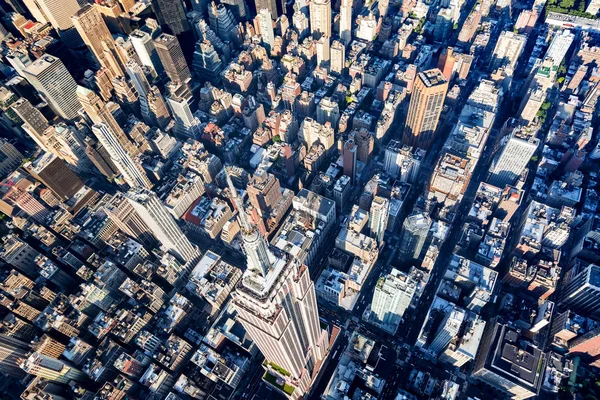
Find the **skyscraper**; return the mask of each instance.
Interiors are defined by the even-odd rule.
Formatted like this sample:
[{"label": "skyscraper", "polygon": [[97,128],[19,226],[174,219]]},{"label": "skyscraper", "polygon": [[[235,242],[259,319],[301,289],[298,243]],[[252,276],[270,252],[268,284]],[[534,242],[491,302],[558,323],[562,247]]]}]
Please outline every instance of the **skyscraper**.
[{"label": "skyscraper", "polygon": [[440,324],[431,343],[428,347],[428,350],[437,355],[448,346],[450,342],[458,333],[466,314],[462,308],[454,306],[454,308],[445,314],[443,320]]},{"label": "skyscraper", "polygon": [[291,398],[296,399],[307,393],[328,351],[328,333],[320,327],[314,285],[310,279],[308,268],[298,265],[297,261],[280,252],[274,254],[256,228],[250,224],[243,209],[243,205],[230,178],[227,173],[228,184],[238,210],[244,250],[248,259],[248,267],[241,280],[234,295],[234,304],[238,312],[238,319],[266,359],[264,380],[277,390]]},{"label": "skyscraper", "polygon": [[70,17],[76,13],[81,7],[77,0],[38,0],[36,1],[30,0],[25,3],[32,15],[41,22],[49,22],[52,26],[59,33],[60,37],[68,47],[73,48],[81,45],[81,39],[76,31],[73,27],[73,23]]},{"label": "skyscraper", "polygon": [[192,94],[186,86],[180,85],[170,90],[171,93],[167,99],[172,113],[175,124],[173,131],[178,135],[193,137],[200,136],[201,132],[200,126],[201,122],[191,111],[190,105],[193,100]]},{"label": "skyscraper", "polygon": [[48,151],[48,145],[43,137],[44,132],[49,126],[48,120],[44,116],[44,115],[25,98],[22,98],[12,105],[12,108],[21,119],[24,122],[22,127],[43,150]]},{"label": "skyscraper", "polygon": [[416,291],[416,282],[408,275],[394,268],[387,276],[380,278],[376,285],[371,306],[371,310],[377,317],[380,323],[390,326],[394,326],[393,331],[401,319],[404,313],[409,306]]},{"label": "skyscraper", "polygon": [[124,61],[120,58],[121,56],[116,47],[115,42],[101,14],[98,10],[95,5],[87,4],[77,12],[72,18],[73,24],[79,33],[84,42],[97,60],[98,64],[111,72],[112,77],[124,76]]},{"label": "skyscraper", "polygon": [[146,189],[142,189],[138,187],[125,194],[125,197],[139,216],[145,223],[162,246],[183,262],[187,262],[193,259],[198,254],[198,249],[189,241],[167,209],[154,192]]},{"label": "skyscraper", "polygon": [[401,261],[409,261],[413,259],[418,259],[428,236],[429,229],[431,225],[431,219],[426,213],[417,213],[411,215],[405,219],[400,235],[400,244],[399,253]]},{"label": "skyscraper", "polygon": [[52,358],[35,352],[22,362],[21,367],[27,373],[55,382],[67,384],[72,380],[79,381],[85,381],[89,380],[88,376],[82,371],[63,361]]},{"label": "skyscraper", "polygon": [[487,182],[493,185],[502,188],[508,185],[513,185],[517,180],[532,157],[537,149],[539,140],[532,136],[522,135],[517,130],[509,136],[503,139],[504,145],[502,150],[490,169],[490,176]]},{"label": "skyscraper", "polygon": [[140,163],[136,163],[131,156],[125,149],[117,138],[114,133],[103,121],[92,126],[92,132],[93,132],[109,155],[112,162],[123,176],[127,184],[132,188],[142,187],[149,188],[153,186]]},{"label": "skyscraper", "polygon": [[4,177],[18,168],[24,158],[23,154],[21,154],[9,140],[0,137],[0,177]]},{"label": "skyscraper", "polygon": [[[275,19],[280,15],[281,15],[278,11],[277,4],[277,0],[255,0],[255,1],[256,12],[259,13],[261,9],[266,9],[270,12],[271,18]],[[283,5],[286,2],[282,2]]]},{"label": "skyscraper", "polygon": [[152,6],[158,18],[159,23],[164,31],[172,35],[179,35],[189,30],[190,26],[186,16],[182,0],[152,0]]},{"label": "skyscraper", "polygon": [[130,34],[129,37],[142,65],[151,69],[157,74],[164,72],[164,69],[161,62],[153,42],[152,37],[150,34],[144,31],[137,29]]},{"label": "skyscraper", "polygon": [[594,264],[591,264],[574,275],[570,280],[565,283],[559,299],[559,306],[568,308],[580,314],[585,315],[596,316],[600,315],[600,267]]},{"label": "skyscraper", "polygon": [[22,378],[26,373],[18,367],[21,360],[26,358],[28,353],[31,351],[31,346],[27,343],[12,337],[7,336],[3,334],[0,334],[0,372],[14,378]]},{"label": "skyscraper", "polygon": [[80,178],[70,169],[64,161],[53,154],[49,153],[45,153],[32,162],[24,164],[24,167],[33,177],[41,182],[54,192],[60,199],[64,201],[69,199],[79,191],[84,185]]},{"label": "skyscraper", "polygon": [[119,144],[130,156],[134,157],[139,154],[139,150],[127,136],[121,127],[117,122],[105,103],[92,91],[79,85],[76,90],[77,98],[83,107],[85,112],[94,124],[105,124],[114,138]]},{"label": "skyscraper", "polygon": [[369,225],[371,234],[377,241],[381,245],[383,241],[388,219],[389,211],[389,200],[379,196],[375,196],[370,209]]},{"label": "skyscraper", "polygon": [[341,41],[334,40],[331,45],[330,50],[330,72],[341,74],[345,66],[345,46]]},{"label": "skyscraper", "polygon": [[407,115],[403,139],[403,143],[425,149],[428,149],[433,142],[436,129],[443,106],[444,100],[448,86],[448,82],[440,70],[436,68],[418,73],[414,86]]},{"label": "skyscraper", "polygon": [[56,114],[64,119],[71,120],[79,116],[78,112],[81,108],[76,96],[77,84],[60,59],[50,55],[44,54],[25,69],[24,74],[27,80],[41,95]]},{"label": "skyscraper", "polygon": [[274,38],[273,21],[270,13],[268,9],[261,9],[258,13],[258,17],[262,39],[263,43],[266,47],[269,52],[273,49],[274,42]]},{"label": "skyscraper", "polygon": [[357,146],[353,137],[351,137],[344,142],[342,150],[343,170],[343,174],[349,176],[351,179],[351,183],[354,184],[356,183],[356,172],[357,150]]},{"label": "skyscraper", "polygon": [[180,84],[186,84],[191,77],[191,74],[187,64],[181,47],[177,38],[177,37],[163,33],[159,37],[154,40],[155,47],[167,75],[172,82]]},{"label": "skyscraper", "polygon": [[353,0],[342,0],[340,8],[339,35],[342,42],[346,47],[351,41],[352,39],[352,27],[353,21],[352,14],[353,4]]},{"label": "skyscraper", "polygon": [[332,33],[332,8],[330,0],[312,0],[309,5],[310,11],[309,13],[310,17],[310,23],[311,33],[315,39],[319,39],[324,36],[325,37],[330,38]]}]

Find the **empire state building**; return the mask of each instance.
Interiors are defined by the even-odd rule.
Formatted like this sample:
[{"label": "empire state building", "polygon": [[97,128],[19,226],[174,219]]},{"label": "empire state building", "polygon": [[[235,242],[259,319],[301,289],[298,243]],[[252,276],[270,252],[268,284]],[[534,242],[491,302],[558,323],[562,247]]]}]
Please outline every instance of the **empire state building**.
[{"label": "empire state building", "polygon": [[307,394],[329,350],[329,339],[327,331],[320,327],[314,284],[310,278],[308,268],[277,249],[271,248],[257,230],[249,221],[244,211],[242,202],[228,175],[228,183],[237,208],[243,242],[244,251],[247,257],[248,267],[238,285],[233,298],[239,320],[265,357],[264,366],[266,370],[263,380],[292,400]]}]

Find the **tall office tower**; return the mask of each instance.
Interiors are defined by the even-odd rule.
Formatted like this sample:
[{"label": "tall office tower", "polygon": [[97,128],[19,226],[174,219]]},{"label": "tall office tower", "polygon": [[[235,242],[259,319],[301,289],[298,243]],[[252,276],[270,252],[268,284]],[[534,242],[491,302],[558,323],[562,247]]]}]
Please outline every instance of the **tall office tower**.
[{"label": "tall office tower", "polygon": [[321,67],[324,66],[329,67],[330,57],[330,37],[322,36],[316,43],[317,65]]},{"label": "tall office tower", "polygon": [[85,153],[92,163],[107,179],[112,180],[118,175],[119,171],[110,158],[110,156],[103,147],[102,144],[96,141],[91,137],[87,137],[84,139],[85,143]]},{"label": "tall office tower", "polygon": [[127,136],[119,124],[118,124],[113,115],[107,106],[95,93],[88,89],[81,86],[76,88],[76,96],[84,110],[94,124],[105,124],[110,131],[112,136],[127,153],[133,157],[139,154],[139,150],[131,140]]},{"label": "tall office tower", "polygon": [[409,261],[415,259],[419,259],[421,253],[428,236],[429,231],[432,222],[430,217],[426,214],[422,213],[415,213],[405,219],[400,235],[400,244],[399,253],[401,261]]},{"label": "tall office tower", "polygon": [[56,114],[64,119],[71,120],[80,117],[78,113],[81,108],[76,96],[77,84],[60,59],[50,55],[44,54],[24,70],[24,75],[27,80],[40,94]]},{"label": "tall office tower", "polygon": [[223,71],[223,63],[211,42],[207,40],[196,42],[196,48],[194,55],[192,68],[196,76],[203,80],[216,84],[220,81],[221,72]]},{"label": "tall office tower", "polygon": [[129,35],[132,44],[137,54],[142,66],[150,68],[155,74],[160,75],[164,70],[159,56],[157,52],[151,35],[147,32],[137,29]]},{"label": "tall office tower", "polygon": [[22,160],[23,162],[24,156],[6,139],[0,137],[0,178],[4,177],[12,172],[21,165]]},{"label": "tall office tower", "polygon": [[445,314],[444,318],[436,332],[431,344],[428,346],[428,350],[437,355],[448,346],[451,341],[458,333],[466,315],[465,310],[454,305],[453,309]]},{"label": "tall office tower", "polygon": [[51,153],[45,153],[33,161],[25,164],[24,167],[29,173],[33,177],[44,184],[62,200],[65,201],[74,196],[84,185],[80,178],[72,171],[62,159]]},{"label": "tall office tower", "polygon": [[575,36],[570,30],[566,29],[557,32],[553,38],[551,43],[543,59],[551,58],[553,62],[553,67],[559,67],[575,38]]},{"label": "tall office tower", "polygon": [[250,224],[244,211],[242,202],[228,174],[226,175],[228,184],[235,202],[242,231],[243,245],[248,261],[248,268],[242,278],[234,295],[234,304],[238,312],[238,319],[266,359],[265,366],[266,370],[265,381],[290,398],[296,399],[307,393],[328,350],[328,336],[326,331],[320,328],[314,285],[305,266],[299,266],[296,261],[282,253],[276,257],[258,232],[255,226]]},{"label": "tall office tower", "polygon": [[20,271],[29,276],[35,277],[38,275],[38,271],[36,263],[36,258],[41,254],[14,234],[7,234],[2,237],[2,244],[0,247],[0,258]]},{"label": "tall office tower", "polygon": [[309,13],[310,17],[310,23],[311,33],[316,40],[323,36],[330,38],[332,34],[332,8],[330,0],[312,0],[309,5],[310,11]]},{"label": "tall office tower", "polygon": [[25,98],[20,98],[17,102],[12,105],[12,108],[23,122],[22,128],[31,136],[38,146],[47,151],[47,145],[46,141],[43,137],[44,132],[49,126],[48,120],[44,116],[44,115]]},{"label": "tall office tower", "polygon": [[87,4],[77,12],[72,18],[73,24],[79,33],[84,42],[95,57],[98,64],[111,72],[112,77],[123,76],[124,72],[123,61],[119,53],[116,48],[115,42],[102,16],[95,5]]},{"label": "tall office tower", "polygon": [[591,264],[577,273],[569,280],[564,284],[563,289],[560,294],[559,302],[559,306],[569,309],[579,314],[596,317],[600,315],[600,267],[594,264]]},{"label": "tall office tower", "polygon": [[268,9],[261,9],[258,13],[258,19],[263,43],[266,47],[269,52],[273,49],[274,41],[275,37],[274,36],[273,21],[270,13]]},{"label": "tall office tower", "polygon": [[343,43],[339,41],[335,40],[331,43],[330,54],[330,72],[338,74],[342,74],[345,67],[345,47]]},{"label": "tall office tower", "polygon": [[156,121],[155,125],[156,125],[163,130],[167,128],[171,120],[171,117],[167,106],[162,95],[159,90],[156,86],[152,86],[147,101],[148,101],[148,105],[152,118]]},{"label": "tall office tower", "polygon": [[103,121],[92,126],[92,131],[108,154],[112,162],[123,176],[127,184],[132,188],[142,187],[151,188],[152,184],[140,163],[136,163],[131,156],[125,149],[109,127]]},{"label": "tall office tower", "polygon": [[31,346],[27,343],[18,339],[1,334],[0,335],[0,372],[10,377],[17,378],[22,378],[25,376],[25,372],[19,367],[21,360],[27,358],[27,354],[31,351]]},{"label": "tall office tower", "polygon": [[276,19],[281,15],[278,11],[277,6],[277,0],[255,0],[255,5],[257,14],[260,10],[265,9],[267,9],[273,19]]},{"label": "tall office tower", "polygon": [[173,35],[179,35],[182,33],[189,31],[190,27],[189,23],[187,19],[183,3],[181,0],[152,0],[152,7],[158,19],[158,21],[162,29],[167,33]]},{"label": "tall office tower", "polygon": [[177,37],[163,33],[157,38],[154,41],[155,46],[166,73],[172,82],[180,84],[186,84],[191,77],[191,74],[187,64]]},{"label": "tall office tower", "polygon": [[350,43],[352,39],[352,29],[353,19],[352,15],[353,7],[353,0],[341,0],[340,12],[339,29],[339,33],[340,39],[346,47]]},{"label": "tall office tower", "polygon": [[194,259],[198,253],[198,249],[189,241],[167,209],[154,192],[138,187],[125,194],[125,197],[138,215],[145,223],[161,245],[184,263]]},{"label": "tall office tower", "polygon": [[[208,6],[209,21],[210,27],[222,41],[232,41],[234,38],[236,30],[236,21],[230,10],[222,3],[218,4],[214,1]],[[260,13],[260,10],[256,11]]]},{"label": "tall office tower", "polygon": [[342,150],[343,170],[343,174],[350,177],[352,184],[356,184],[356,172],[357,150],[358,148],[353,137],[350,137],[344,142]]},{"label": "tall office tower", "polygon": [[80,382],[89,380],[89,378],[85,373],[66,362],[49,357],[36,352],[34,352],[21,363],[21,368],[29,374],[55,382],[67,384],[72,380],[78,381]]},{"label": "tall office tower", "polygon": [[59,34],[61,39],[68,47],[73,48],[80,46],[82,42],[77,32],[74,28],[70,17],[76,13],[81,8],[80,3],[76,0],[27,0],[26,4],[32,15],[41,22],[49,22],[52,26]]},{"label": "tall office tower", "polygon": [[370,209],[369,226],[371,233],[372,237],[374,237],[381,246],[384,239],[384,234],[387,227],[388,218],[389,214],[389,200],[379,196],[375,196]]},{"label": "tall office tower", "polygon": [[191,110],[190,104],[193,100],[192,94],[186,86],[180,85],[173,89],[170,90],[171,94],[168,96],[167,100],[170,107],[175,124],[173,130],[175,134],[190,137],[199,137],[202,133],[201,126],[200,128],[201,122],[198,117],[194,116]]},{"label": "tall office tower", "polygon": [[157,124],[154,115],[151,111],[148,101],[148,96],[151,90],[150,85],[141,67],[133,60],[129,60],[126,65],[126,71],[139,96],[140,111],[145,123],[151,126]]},{"label": "tall office tower", "polygon": [[249,200],[252,205],[261,216],[265,216],[279,203],[282,198],[281,188],[279,180],[274,175],[267,172],[263,169],[259,168],[255,172],[248,184],[247,189]]},{"label": "tall office tower", "polygon": [[376,315],[379,322],[385,325],[397,325],[402,318],[407,308],[409,307],[416,290],[417,282],[410,276],[393,268],[391,272],[386,276],[378,281],[375,288],[371,306],[371,311]]},{"label": "tall office tower", "polygon": [[519,135],[516,130],[506,138],[502,138],[504,143],[502,150],[490,169],[490,176],[487,182],[498,187],[504,187],[507,185],[514,185],[535,152],[539,144],[539,140],[531,136]]},{"label": "tall office tower", "polygon": [[443,106],[444,100],[448,87],[448,82],[440,70],[437,68],[418,73],[414,85],[406,120],[405,129],[403,137],[403,143],[425,149],[429,148],[433,142],[438,122]]},{"label": "tall office tower", "polygon": [[499,37],[492,55],[490,63],[490,70],[493,71],[500,67],[504,68],[508,67],[513,70],[515,68],[519,58],[523,51],[528,37],[525,35],[516,34],[511,31],[503,31]]},{"label": "tall office tower", "polygon": [[298,4],[296,1],[294,7],[295,11],[292,17],[292,21],[293,27],[297,30],[300,41],[301,40],[307,37],[310,33],[309,26],[309,19],[304,12],[303,12],[298,8]]}]

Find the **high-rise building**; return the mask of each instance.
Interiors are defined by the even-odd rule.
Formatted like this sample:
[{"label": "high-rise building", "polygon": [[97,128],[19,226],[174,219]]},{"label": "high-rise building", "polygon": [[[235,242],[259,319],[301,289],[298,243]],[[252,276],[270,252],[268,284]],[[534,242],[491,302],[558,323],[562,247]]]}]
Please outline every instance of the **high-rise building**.
[{"label": "high-rise building", "polygon": [[351,178],[351,183],[354,184],[356,183],[356,173],[357,151],[358,148],[353,137],[347,139],[343,145],[342,151],[343,169],[343,174]]},{"label": "high-rise building", "polygon": [[21,98],[11,106],[12,108],[23,122],[22,127],[43,150],[48,151],[46,141],[43,137],[44,132],[49,126],[48,120],[44,116],[44,115],[25,98]]},{"label": "high-rise building", "polygon": [[147,225],[160,244],[183,262],[188,262],[196,257],[198,250],[187,238],[177,224],[173,217],[154,192],[137,187],[126,194],[125,197],[139,216]]},{"label": "high-rise building", "polygon": [[123,76],[124,72],[123,61],[120,54],[117,50],[114,40],[103,18],[96,5],[86,4],[72,18],[73,24],[77,30],[82,39],[96,59],[99,65],[110,71],[113,77]]},{"label": "high-rise building", "polygon": [[281,187],[278,179],[274,175],[267,172],[263,169],[259,168],[255,172],[248,184],[247,189],[250,202],[261,216],[268,214],[279,202],[282,198]]},{"label": "high-rise building", "polygon": [[454,308],[445,314],[443,319],[438,328],[432,341],[428,346],[428,350],[437,355],[446,348],[451,341],[458,333],[462,324],[466,314],[464,309],[454,306]]},{"label": "high-rise building", "polygon": [[[163,66],[167,75],[172,82],[180,84],[186,84],[191,77],[191,74],[187,64],[181,47],[178,40],[175,36],[164,33],[154,40],[154,44]],[[180,0],[176,0],[172,2],[177,2]]]},{"label": "high-rise building", "polygon": [[307,393],[328,351],[328,333],[320,327],[314,285],[305,266],[298,265],[297,261],[279,251],[276,256],[253,225],[249,223],[241,201],[227,173],[228,184],[238,210],[244,250],[248,259],[248,266],[234,295],[234,304],[238,312],[238,319],[266,359],[265,365],[266,371],[264,380],[281,393],[293,399],[297,399]]},{"label": "high-rise building", "polygon": [[137,29],[130,34],[129,37],[134,49],[137,54],[140,61],[141,65],[149,68],[159,75],[164,71],[162,64],[155,47],[151,35],[147,32]]},{"label": "high-rise building", "polygon": [[559,306],[568,308],[581,315],[600,316],[600,267],[594,264],[591,264],[577,273],[569,280],[565,283],[559,299]]},{"label": "high-rise building", "polygon": [[351,42],[352,38],[352,31],[353,19],[352,15],[353,7],[353,0],[342,0],[340,8],[339,34],[342,43],[346,46]]},{"label": "high-rise building", "polygon": [[66,362],[49,357],[36,352],[32,354],[22,362],[21,367],[24,371],[32,375],[36,376],[55,382],[67,384],[72,380],[81,382],[89,380],[88,376],[82,371],[78,369]]},{"label": "high-rise building", "polygon": [[490,70],[494,71],[498,68],[508,68],[512,70],[516,67],[518,60],[524,49],[527,39],[526,35],[517,34],[512,31],[503,31],[499,37],[492,55],[490,63]]},{"label": "high-rise building", "polygon": [[330,72],[341,74],[345,67],[345,46],[341,41],[334,40],[331,45],[330,52]]},{"label": "high-rise building", "polygon": [[403,137],[403,143],[425,149],[429,149],[435,138],[435,133],[448,87],[448,81],[439,69],[436,68],[418,73],[414,85],[406,120],[405,129]]},{"label": "high-rise building", "polygon": [[547,355],[528,338],[522,335],[520,329],[515,329],[508,325],[492,320],[486,326],[477,354],[473,371],[473,377],[490,386],[505,393],[510,397],[518,400],[531,398],[539,394],[544,381],[545,374],[540,371],[545,371],[548,360]]},{"label": "high-rise building", "polygon": [[223,63],[219,55],[210,41],[206,40],[197,42],[192,65],[193,71],[195,75],[204,80],[215,84],[220,81],[220,75],[223,70]]},{"label": "high-rise building", "polygon": [[59,58],[46,54],[44,54],[25,69],[24,74],[27,80],[39,93],[57,115],[65,119],[70,120],[77,118],[79,115],[78,113],[81,108],[76,96],[77,84],[65,66]]},{"label": "high-rise building", "polygon": [[130,156],[134,157],[139,154],[139,150],[127,136],[114,117],[107,105],[92,91],[79,85],[76,90],[76,97],[79,101],[85,112],[94,124],[105,124],[114,138],[119,144]]},{"label": "high-rise building", "polygon": [[0,372],[10,377],[21,378],[25,376],[25,372],[19,367],[21,360],[27,358],[27,354],[31,351],[31,346],[27,343],[18,339],[1,334],[0,335]]},{"label": "high-rise building", "polygon": [[[261,10],[266,8],[269,12],[272,18],[274,19],[278,18],[280,14],[278,10],[277,4],[277,0],[255,0],[255,5],[257,13]],[[282,2],[283,5],[286,2]],[[286,10],[281,10],[284,11]]]},{"label": "high-rise building", "polygon": [[389,200],[385,198],[379,196],[375,196],[371,205],[370,212],[369,223],[369,227],[372,235],[377,241],[381,245],[384,239],[384,234],[387,227],[387,224],[389,212]]},{"label": "high-rise building", "polygon": [[33,177],[41,182],[54,192],[60,199],[64,201],[69,199],[75,195],[84,185],[80,178],[70,169],[64,161],[53,154],[49,153],[45,153],[35,160],[24,165],[24,167]]},{"label": "high-rise building", "polygon": [[105,123],[101,123],[93,125],[92,130],[108,154],[112,162],[123,176],[123,178],[131,188],[141,187],[150,188],[152,184],[140,163],[136,163],[129,153],[125,149],[109,127]]},{"label": "high-rise building", "polygon": [[309,9],[311,33],[315,39],[319,39],[323,37],[331,38],[332,34],[332,6],[330,0],[315,0],[310,2]]},{"label": "high-rise building", "polygon": [[575,36],[570,30],[566,29],[557,32],[554,36],[551,43],[546,52],[544,59],[551,58],[553,62],[553,66],[558,68],[562,62],[564,58],[575,38]]},{"label": "high-rise building", "polygon": [[539,140],[532,136],[522,135],[516,130],[506,138],[503,139],[504,143],[502,150],[490,169],[490,175],[488,182],[494,186],[503,188],[507,185],[514,185],[517,180],[527,165],[537,149]]},{"label": "high-rise building", "polygon": [[193,137],[200,136],[201,134],[201,128],[200,130],[201,121],[192,113],[190,105],[193,100],[192,94],[185,85],[179,85],[176,89],[170,90],[171,93],[167,99],[168,103],[170,107],[175,124],[173,130],[177,135]]},{"label": "high-rise building", "polygon": [[273,22],[271,15],[268,9],[262,9],[258,11],[258,16],[257,16],[260,28],[260,31],[263,43],[266,47],[269,52],[273,50],[274,41],[275,39],[274,35]]},{"label": "high-rise building", "polygon": [[152,6],[157,16],[161,28],[167,33],[173,35],[179,35],[189,30],[190,26],[187,19],[183,3],[181,0],[152,0]]},{"label": "high-rise building", "polygon": [[371,308],[371,312],[375,314],[379,322],[385,325],[393,326],[394,331],[410,304],[417,288],[417,284],[411,276],[399,271],[394,268],[389,274],[380,278],[375,287]]},{"label": "high-rise building", "polygon": [[24,157],[13,145],[13,144],[6,139],[0,137],[0,177],[3,177],[14,171],[21,163]]},{"label": "high-rise building", "polygon": [[429,230],[432,222],[430,217],[426,214],[422,213],[415,213],[405,219],[400,235],[400,244],[399,253],[401,261],[407,261],[419,258],[424,245],[427,239]]},{"label": "high-rise building", "polygon": [[27,0],[26,5],[32,14],[38,21],[50,23],[55,30],[59,33],[61,39],[68,47],[73,48],[81,45],[81,39],[78,35],[77,31],[73,28],[73,24],[70,17],[75,14],[81,7],[80,3],[76,0]]}]

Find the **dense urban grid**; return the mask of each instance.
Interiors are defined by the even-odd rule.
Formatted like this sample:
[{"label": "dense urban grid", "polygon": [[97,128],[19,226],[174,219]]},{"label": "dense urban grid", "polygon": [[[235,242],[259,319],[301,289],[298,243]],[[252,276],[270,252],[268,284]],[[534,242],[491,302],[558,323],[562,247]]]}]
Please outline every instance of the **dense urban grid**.
[{"label": "dense urban grid", "polygon": [[65,0],[0,0],[0,398],[10,400],[247,400],[273,399],[338,400],[600,398],[600,132],[600,0]]}]

